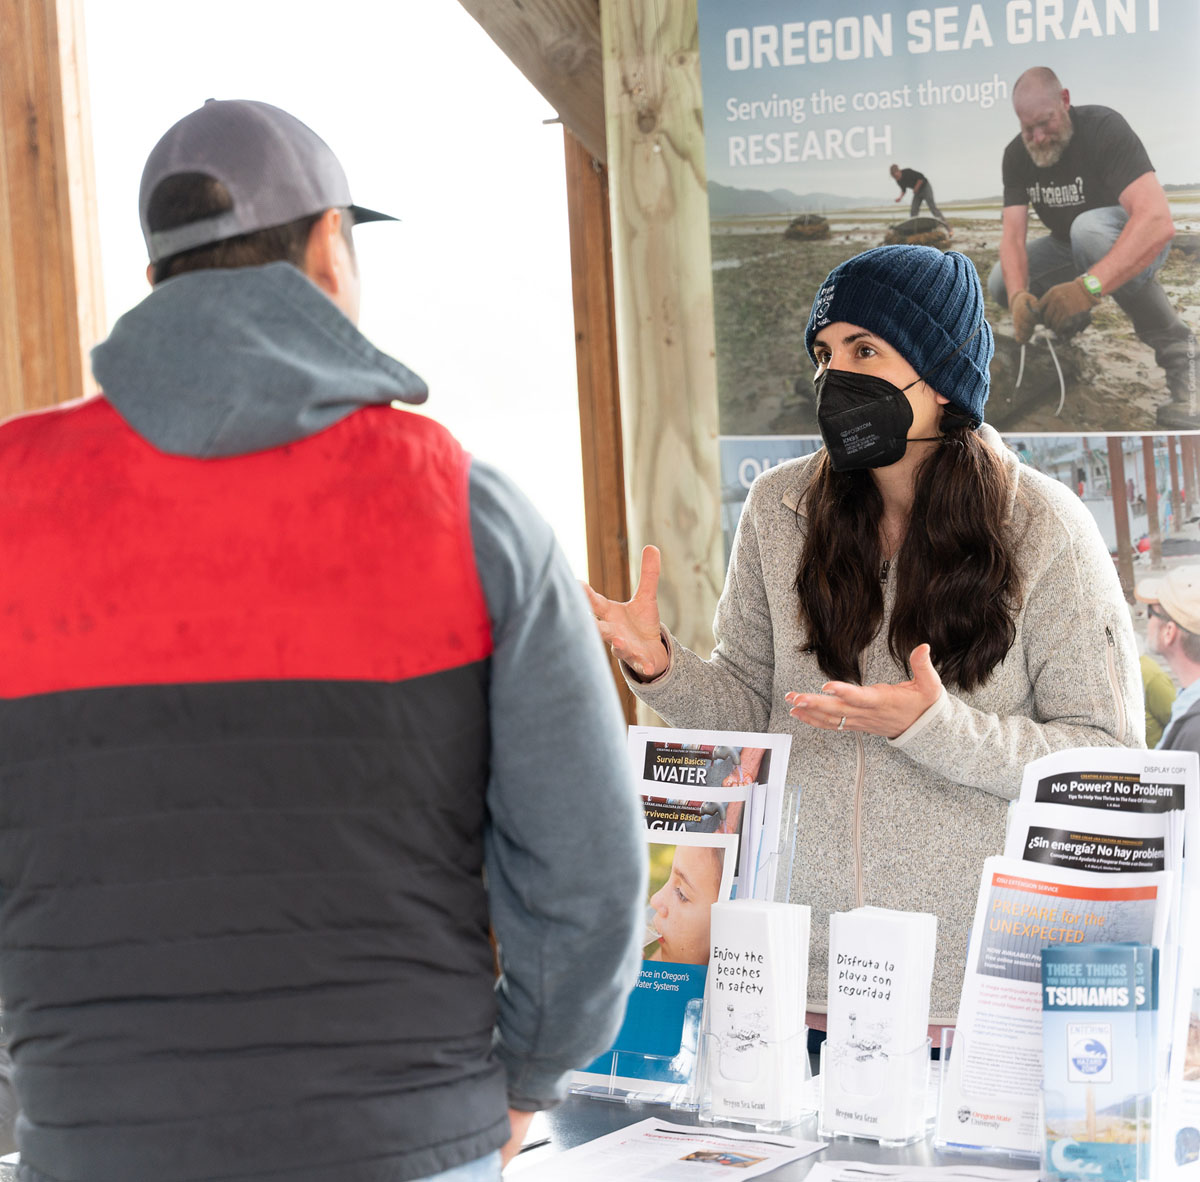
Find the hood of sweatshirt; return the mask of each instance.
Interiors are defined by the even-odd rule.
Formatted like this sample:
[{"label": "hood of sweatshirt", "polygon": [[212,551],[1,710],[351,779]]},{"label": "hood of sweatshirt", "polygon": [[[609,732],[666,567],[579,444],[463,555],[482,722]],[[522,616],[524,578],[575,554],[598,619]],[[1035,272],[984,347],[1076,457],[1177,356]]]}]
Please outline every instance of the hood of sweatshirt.
[{"label": "hood of sweatshirt", "polygon": [[292,264],[278,262],[259,267],[199,271],[178,276],[159,284],[148,297],[118,320],[109,338],[92,350],[93,373],[108,401],[136,432],[162,452],[195,458],[226,457],[276,447],[314,434],[362,407],[399,401],[412,404],[425,402],[429,389],[415,373],[371,344],[323,292]]}]

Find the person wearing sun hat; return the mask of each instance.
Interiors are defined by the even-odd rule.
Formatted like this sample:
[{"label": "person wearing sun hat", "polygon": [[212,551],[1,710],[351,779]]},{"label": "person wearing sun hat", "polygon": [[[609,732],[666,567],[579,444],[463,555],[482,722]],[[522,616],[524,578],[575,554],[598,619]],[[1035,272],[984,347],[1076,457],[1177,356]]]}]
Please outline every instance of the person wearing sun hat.
[{"label": "person wearing sun hat", "polygon": [[716,648],[707,659],[682,647],[658,617],[658,550],[646,547],[638,593],[625,604],[591,591],[593,613],[635,693],[673,727],[785,732],[792,736],[788,782],[797,787],[797,842],[789,898],[813,907],[808,1025],[824,1029],[829,914],[865,904],[936,913],[939,934],[930,1023],[954,1024],[983,859],[1003,849],[1007,803],[1018,795],[1026,761],[1074,746],[1144,745],[1144,718],[1133,628],[1110,555],[1089,512],[1067,488],[1023,465],[985,422],[993,341],[975,268],[963,254],[918,246],[889,246],[862,252],[834,268],[814,296],[803,344],[812,361],[823,450],[765,471],[748,491],[714,625]]},{"label": "person wearing sun hat", "polygon": [[1156,746],[1160,749],[1200,751],[1200,565],[1189,565],[1176,568],[1163,575],[1141,579],[1135,586],[1135,599],[1147,605],[1147,647],[1154,653],[1163,658],[1182,688],[1172,704],[1170,717]]}]

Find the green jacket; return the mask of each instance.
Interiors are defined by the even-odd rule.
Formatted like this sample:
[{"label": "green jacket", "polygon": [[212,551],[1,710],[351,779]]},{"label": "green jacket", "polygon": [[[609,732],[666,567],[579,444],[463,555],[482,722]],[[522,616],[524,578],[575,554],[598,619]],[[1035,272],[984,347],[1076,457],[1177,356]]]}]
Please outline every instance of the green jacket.
[{"label": "green jacket", "polygon": [[1140,666],[1145,699],[1146,745],[1150,748],[1156,747],[1171,716],[1171,709],[1177,693],[1176,688],[1168,673],[1148,653],[1140,656]]}]

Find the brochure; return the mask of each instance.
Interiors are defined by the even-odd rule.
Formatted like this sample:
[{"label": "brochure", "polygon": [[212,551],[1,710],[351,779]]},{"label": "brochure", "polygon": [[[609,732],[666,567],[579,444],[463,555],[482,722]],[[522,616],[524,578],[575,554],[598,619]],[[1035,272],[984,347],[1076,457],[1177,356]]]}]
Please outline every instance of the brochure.
[{"label": "brochure", "polygon": [[791,736],[641,727],[629,731],[628,759],[642,795],[650,869],[643,967],[612,1048],[573,1076],[572,1092],[652,1100],[672,1100],[693,1083],[710,949],[710,911],[712,904],[772,891],[779,860],[780,817]]},{"label": "brochure", "polygon": [[1083,747],[1056,752],[1026,764],[1020,796],[1021,802],[1067,805],[1091,809],[1110,809],[1125,813],[1160,813],[1178,809],[1194,816],[1200,808],[1200,759],[1195,752],[1144,750],[1107,747]]},{"label": "brochure", "polygon": [[636,1178],[644,1182],[701,1182],[721,1178],[753,1179],[825,1148],[825,1142],[800,1140],[774,1133],[768,1137],[722,1129],[693,1127],[646,1119],[537,1162],[522,1163],[519,1156],[505,1171],[505,1177],[519,1177],[525,1182],[609,1182],[613,1179]]},{"label": "brochure", "polygon": [[714,904],[711,915],[711,953],[708,978],[707,1114],[714,1118],[758,1124],[790,1122],[802,1112],[807,1049],[805,1019],[811,909],[805,905],[750,899]]},{"label": "brochure", "polygon": [[1099,810],[1076,806],[1018,801],[1011,805],[1005,851],[1005,856],[1078,870],[1106,872],[1181,870],[1183,862],[1183,813],[1179,811],[1144,813],[1111,809]]},{"label": "brochure", "polygon": [[927,1036],[931,984],[936,944],[936,915],[863,907],[830,916],[827,1040],[822,1063],[822,1096],[820,1130],[824,1133],[842,1133],[902,1142],[925,1135],[925,1099],[929,1068]]},{"label": "brochure", "polygon": [[1003,1149],[1032,1156],[1040,1153],[1038,1107],[1042,1076],[1041,953],[1045,947],[1133,941],[1162,949],[1176,875],[1169,871],[1119,874],[1077,871],[1000,857],[986,858],[970,941],[956,1034],[945,1068],[935,1137],[940,1144]]},{"label": "brochure", "polygon": [[824,1160],[813,1163],[804,1182],[1039,1182],[1039,1171],[980,1166],[971,1162],[947,1165],[915,1164],[886,1164],[875,1162],[844,1160]]},{"label": "brochure", "polygon": [[778,861],[783,793],[791,739],[786,735],[632,727],[629,733],[629,753],[642,796],[648,830],[736,833],[741,837],[735,874],[736,897],[772,898]]},{"label": "brochure", "polygon": [[1153,1056],[1145,1054],[1142,1035],[1152,1012],[1147,953],[1154,951],[1141,944],[1084,944],[1049,947],[1042,952],[1043,1083],[1044,1136],[1043,1177],[1049,1182],[1096,1178],[1111,1182],[1132,1182],[1148,1176],[1152,1092],[1154,1084]]}]

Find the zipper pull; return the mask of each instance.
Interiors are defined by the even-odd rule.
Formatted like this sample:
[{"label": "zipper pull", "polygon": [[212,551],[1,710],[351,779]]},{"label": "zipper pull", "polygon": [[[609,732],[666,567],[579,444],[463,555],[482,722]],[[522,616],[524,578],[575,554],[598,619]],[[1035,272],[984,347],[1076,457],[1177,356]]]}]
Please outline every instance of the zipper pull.
[{"label": "zipper pull", "polygon": [[886,584],[888,577],[890,566],[890,559],[885,559],[881,567],[879,577],[881,583]]}]

